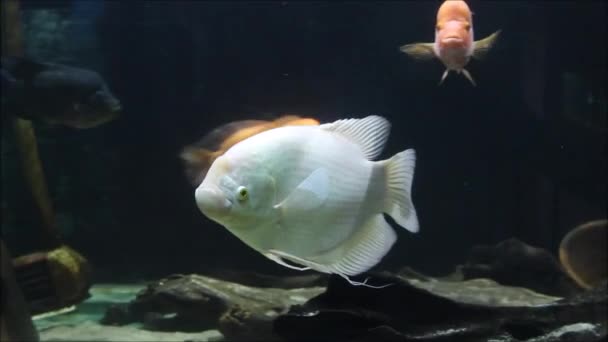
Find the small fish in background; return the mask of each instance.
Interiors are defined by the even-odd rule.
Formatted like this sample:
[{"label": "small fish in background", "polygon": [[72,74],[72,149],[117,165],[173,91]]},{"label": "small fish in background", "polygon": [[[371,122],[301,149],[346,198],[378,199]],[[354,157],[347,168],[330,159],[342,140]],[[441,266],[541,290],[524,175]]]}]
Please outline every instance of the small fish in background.
[{"label": "small fish in background", "polygon": [[412,148],[396,154],[387,160],[373,161],[382,151],[389,134],[390,122],[379,116],[369,116],[362,119],[347,119],[321,125],[285,126],[259,133],[237,143],[214,161],[201,184],[195,191],[196,203],[203,214],[226,228],[246,244],[270,259],[288,268],[299,270],[314,270],[324,273],[340,275],[354,285],[368,285],[364,282],[356,282],[348,278],[366,271],[380,262],[396,241],[397,236],[382,214],[387,213],[401,226],[414,233],[419,230],[417,215],[411,199],[411,190],[415,165],[415,153]]},{"label": "small fish in background", "polygon": [[447,0],[440,7],[437,13],[435,36],[435,41],[432,43],[416,43],[404,45],[400,47],[401,51],[416,59],[425,60],[429,60],[436,57],[443,63],[446,68],[439,83],[442,84],[450,71],[461,73],[475,86],[476,84],[472,76],[465,68],[471,58],[482,59],[495,43],[501,31],[500,29],[482,40],[474,41],[474,34],[472,13],[465,1]]},{"label": "small fish in background", "polygon": [[2,95],[2,105],[9,114],[33,121],[42,121],[52,124],[57,124],[79,129],[91,128],[113,120],[119,116],[121,111],[120,101],[112,94],[103,78],[96,72],[86,69],[57,64],[38,62],[27,58],[15,57],[2,57],[2,66],[1,73],[3,94]]},{"label": "small fish in background", "polygon": [[230,148],[237,143],[259,133],[275,128],[285,126],[320,125],[317,120],[310,118],[305,118],[295,115],[284,115],[272,121],[262,120],[244,120],[232,122],[221,126],[210,132],[197,142],[184,148],[180,154],[180,157],[185,164],[186,176],[193,186],[200,185],[213,161],[223,154]]}]

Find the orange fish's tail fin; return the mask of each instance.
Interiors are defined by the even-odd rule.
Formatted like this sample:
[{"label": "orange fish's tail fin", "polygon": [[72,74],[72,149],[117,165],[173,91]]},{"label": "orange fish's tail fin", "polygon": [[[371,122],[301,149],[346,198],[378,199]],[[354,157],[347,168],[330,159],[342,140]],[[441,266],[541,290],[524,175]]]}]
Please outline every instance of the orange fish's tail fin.
[{"label": "orange fish's tail fin", "polygon": [[[469,71],[463,68],[464,69],[457,70],[456,72],[460,74],[461,73],[470,81],[473,86],[476,86],[476,83],[473,78]],[[448,69],[446,69],[443,74],[438,84],[440,86],[448,76],[450,70]]]},{"label": "orange fish's tail fin", "polygon": [[462,69],[461,72],[472,84],[474,86],[476,86],[476,83],[470,73],[466,69]]},{"label": "orange fish's tail fin", "polygon": [[439,87],[444,81],[447,77],[449,73],[449,69],[446,69],[443,74],[438,84]]},{"label": "orange fish's tail fin", "polygon": [[198,186],[203,180],[209,168],[218,155],[218,153],[210,150],[193,146],[186,146],[179,155],[184,164],[186,176],[190,183],[194,186]]},{"label": "orange fish's tail fin", "polygon": [[502,30],[498,30],[486,38],[474,42],[474,47],[472,57],[479,60],[483,59],[488,52],[495,44]]}]

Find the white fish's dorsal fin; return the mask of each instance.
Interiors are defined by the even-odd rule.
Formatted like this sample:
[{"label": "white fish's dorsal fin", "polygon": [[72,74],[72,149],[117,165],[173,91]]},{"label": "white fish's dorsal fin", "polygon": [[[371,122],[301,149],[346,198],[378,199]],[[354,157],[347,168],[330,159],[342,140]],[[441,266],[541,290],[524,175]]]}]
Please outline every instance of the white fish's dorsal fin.
[{"label": "white fish's dorsal fin", "polygon": [[314,171],[303,181],[280,203],[274,207],[283,211],[283,216],[304,212],[308,212],[317,209],[323,205],[328,196],[329,176],[327,170],[324,168],[319,168]]},{"label": "white fish's dorsal fin", "polygon": [[326,124],[320,125],[321,129],[337,133],[355,143],[359,146],[367,159],[372,160],[380,155],[388,138],[390,129],[390,122],[381,116],[372,115],[361,119],[345,119]]}]

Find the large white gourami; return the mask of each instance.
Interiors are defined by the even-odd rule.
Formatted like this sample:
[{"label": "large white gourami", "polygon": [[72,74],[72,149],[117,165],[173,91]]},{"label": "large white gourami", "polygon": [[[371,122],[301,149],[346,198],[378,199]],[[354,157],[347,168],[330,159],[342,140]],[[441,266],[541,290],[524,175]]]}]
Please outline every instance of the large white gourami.
[{"label": "large white gourami", "polygon": [[[251,137],[235,145],[213,163],[205,179],[197,189],[195,196],[200,209],[208,217],[224,226],[244,242],[270,259],[286,267],[301,270],[313,269],[320,272],[337,274],[358,285],[348,277],[362,273],[379,263],[396,241],[396,234],[383,217],[382,213],[388,214],[401,226],[414,233],[419,230],[416,212],[411,199],[411,190],[416,159],[414,149],[408,149],[386,160],[372,161],[381,154],[389,134],[390,122],[379,116],[369,116],[362,119],[347,119],[317,126],[297,126],[276,128]],[[210,203],[222,203],[221,210],[210,210]],[[237,198],[244,188],[248,191],[246,199]],[[284,261],[303,265],[299,268]]]}]

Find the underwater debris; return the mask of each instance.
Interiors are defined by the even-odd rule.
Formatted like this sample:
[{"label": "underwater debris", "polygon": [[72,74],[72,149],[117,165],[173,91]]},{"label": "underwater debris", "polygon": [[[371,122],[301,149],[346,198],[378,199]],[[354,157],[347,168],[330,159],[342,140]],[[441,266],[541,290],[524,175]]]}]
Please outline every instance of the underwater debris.
[{"label": "underwater debris", "polygon": [[[319,286],[300,288],[262,288],[249,286],[200,275],[173,275],[151,284],[139,293],[136,298],[125,307],[114,307],[107,311],[103,320],[103,324],[120,325],[135,322],[143,322],[146,329],[160,331],[200,331],[217,328],[229,340],[249,340],[253,337],[263,340],[277,339],[272,330],[272,322],[278,315],[287,312],[290,306],[302,304],[325,289]],[[119,317],[122,321],[112,320]],[[116,311],[122,311],[118,316]]]},{"label": "underwater debris", "polygon": [[30,341],[32,342],[39,341],[39,335],[32,321],[30,311],[21,289],[17,281],[14,269],[13,268],[11,256],[3,240],[0,239],[0,253],[1,257],[0,274],[0,294],[1,298],[0,305],[1,310],[0,321],[0,341]]},{"label": "underwater debris", "polygon": [[544,249],[532,246],[516,239],[512,238],[491,246],[482,245],[473,247],[467,261],[458,268],[464,279],[487,278],[492,279],[504,285],[524,287],[539,292],[555,296],[566,297],[580,292],[581,288],[565,273],[556,257]]},{"label": "underwater debris", "polygon": [[[274,279],[289,288],[268,287],[271,276],[232,272],[229,278],[247,283],[252,286],[200,275],[173,275],[152,283],[138,294],[130,303],[108,309],[104,324],[120,325],[142,321],[146,330],[184,332],[198,332],[217,328],[227,340],[236,341],[264,340],[303,341],[419,341],[438,342],[442,341],[553,342],[579,341],[592,342],[606,340],[608,324],[608,284],[603,285],[588,291],[581,289],[576,293],[562,296],[551,295],[521,286],[507,286],[489,278],[459,279],[455,277],[430,277],[405,267],[400,273],[376,272],[365,274],[375,283],[393,283],[389,287],[377,289],[352,285],[338,275],[331,275],[322,286],[311,286],[320,283],[288,277]],[[532,248],[534,253],[524,255],[546,254],[541,249],[510,240],[497,244],[500,251]],[[540,271],[526,273],[529,278],[528,284],[543,284],[546,276]],[[547,267],[553,272],[552,263],[536,263],[540,267]],[[293,289],[298,283],[304,287]],[[520,256],[518,260],[528,260]]]},{"label": "underwater debris", "polygon": [[465,1],[451,1],[444,1],[438,10],[437,14],[435,34],[435,41],[432,43],[414,43],[401,46],[400,50],[413,58],[421,60],[429,60],[436,57],[443,63],[446,68],[439,83],[441,85],[450,72],[462,73],[475,87],[476,83],[465,67],[472,58],[481,60],[494,45],[501,31],[500,29],[487,37],[478,41],[474,41],[474,34],[472,13]]},{"label": "underwater debris", "polygon": [[20,256],[13,260],[17,281],[29,306],[32,315],[42,314],[68,307],[77,304],[90,297],[89,290],[91,286],[91,267],[88,261],[78,252],[66,245],[64,245],[49,251],[32,253]]},{"label": "underwater debris", "polygon": [[605,284],[608,279],[607,243],[608,237],[608,221],[604,219],[588,222],[577,227],[568,233],[562,240],[559,249],[559,256],[562,264],[567,273],[583,288],[590,289]]},{"label": "underwater debris", "polygon": [[351,286],[340,277],[332,276],[324,293],[278,317],[275,321],[275,332],[287,341],[468,341],[472,342],[491,341],[513,342],[522,341],[552,342],[557,341],[599,341],[606,338],[606,306],[608,302],[608,289],[604,287],[593,293],[584,293],[566,298],[553,297],[520,287],[505,286],[488,279],[475,279],[462,281],[446,280],[430,277],[384,273],[373,274],[375,281],[384,283],[391,282],[393,286],[382,289],[371,289]]}]

